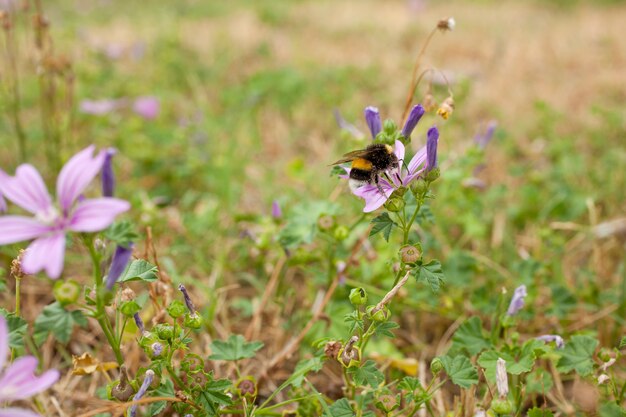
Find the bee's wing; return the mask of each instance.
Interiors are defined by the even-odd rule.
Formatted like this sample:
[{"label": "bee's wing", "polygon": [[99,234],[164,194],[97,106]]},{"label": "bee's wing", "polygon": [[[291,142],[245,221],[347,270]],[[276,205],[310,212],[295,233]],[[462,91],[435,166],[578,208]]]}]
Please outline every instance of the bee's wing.
[{"label": "bee's wing", "polygon": [[359,149],[361,150],[357,150],[344,154],[342,159],[338,160],[330,165],[336,165],[344,163],[353,161],[354,159],[368,155],[371,151],[367,149]]}]

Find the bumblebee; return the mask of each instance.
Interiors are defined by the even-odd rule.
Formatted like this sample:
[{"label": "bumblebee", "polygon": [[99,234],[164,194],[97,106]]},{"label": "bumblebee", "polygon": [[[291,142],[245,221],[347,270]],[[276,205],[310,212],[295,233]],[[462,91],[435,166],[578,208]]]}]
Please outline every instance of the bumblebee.
[{"label": "bumblebee", "polygon": [[380,175],[387,171],[399,168],[399,161],[391,146],[386,144],[376,143],[368,146],[367,148],[346,153],[343,158],[330,165],[336,165],[348,162],[351,162],[351,169],[349,175],[349,186],[353,191],[361,187],[366,184],[375,184],[383,195],[385,194],[379,183]]}]

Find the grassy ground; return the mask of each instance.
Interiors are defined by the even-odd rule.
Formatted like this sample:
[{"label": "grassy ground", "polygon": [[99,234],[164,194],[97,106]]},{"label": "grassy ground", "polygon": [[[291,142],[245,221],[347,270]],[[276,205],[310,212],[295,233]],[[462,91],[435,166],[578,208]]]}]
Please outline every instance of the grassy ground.
[{"label": "grassy ground", "polygon": [[[162,271],[175,282],[184,282],[194,288],[193,296],[211,324],[202,342],[240,332],[264,341],[266,346],[246,370],[254,375],[283,348],[289,337],[303,327],[327,285],[325,266],[313,259],[303,262],[286,259],[274,241],[275,228],[267,224],[272,200],[278,200],[287,217],[333,200],[337,223],[351,225],[360,217],[361,201],[350,195],[344,183],[329,175],[328,165],[345,152],[366,145],[339,132],[332,115],[335,108],[365,133],[362,108],[376,104],[384,117],[400,120],[416,54],[438,19],[454,15],[456,30],[435,36],[422,63],[439,69],[450,80],[457,108],[448,121],[427,114],[414,135],[414,150],[424,143],[426,128],[436,122],[440,129],[441,180],[435,185],[435,224],[422,233],[424,247],[443,263],[448,285],[435,297],[426,287],[408,289],[396,307],[401,326],[395,346],[375,346],[383,357],[396,354],[417,359],[421,368],[447,348],[451,334],[466,317],[492,314],[499,292],[526,283],[530,294],[520,330],[523,334],[594,332],[603,345],[611,346],[623,335],[626,307],[624,245],[626,237],[626,116],[624,3],[515,2],[287,1],[176,2],[171,4],[111,0],[84,3],[65,1],[45,5],[55,50],[72,61],[74,98],[72,118],[58,123],[64,157],[89,143],[118,147],[119,195],[131,201],[143,240],[149,226]],[[346,287],[340,287],[326,311],[327,326],[317,323],[301,344],[300,353],[284,359],[261,386],[266,394],[291,372],[296,361],[307,354],[314,339],[343,335],[349,286],[362,285],[377,299],[392,286],[386,262],[390,254],[382,239],[373,238],[371,247],[359,255]],[[28,141],[28,159],[46,164],[32,34],[21,21],[17,27],[23,111],[21,115]],[[77,112],[81,99],[131,98],[147,95],[157,96],[162,110],[155,120],[144,120],[126,109],[101,117]],[[85,408],[103,379],[65,375],[56,389],[60,409]],[[48,341],[44,351],[44,363],[67,369],[70,354],[99,349],[97,336],[83,334],[65,348]],[[13,123],[8,116],[0,121],[1,163],[11,173],[19,162]],[[33,319],[48,299],[49,283],[31,278],[24,283],[26,318]],[[567,397],[578,410],[594,410],[598,404],[582,401],[582,393],[597,389],[576,379],[566,380]],[[499,125],[484,154],[477,154],[472,138],[494,119]],[[278,282],[258,323],[248,325],[268,283],[274,274]],[[333,369],[325,369],[326,394],[335,398],[342,380]],[[450,408],[456,391],[451,387],[437,401],[440,411]],[[141,350],[129,345],[126,352],[132,368],[141,365]],[[154,256],[146,240],[138,245],[137,253]],[[10,291],[0,296],[2,308],[14,304]],[[76,252],[69,260],[68,272],[82,261]],[[440,102],[446,97],[446,89],[438,84],[434,90]],[[90,385],[79,395],[67,395],[75,388]],[[217,374],[228,375],[228,368],[217,368]],[[418,102],[425,92],[425,83],[417,94]],[[10,98],[2,105],[10,115]],[[10,75],[6,58],[2,72]],[[74,278],[83,279],[77,266]]]}]

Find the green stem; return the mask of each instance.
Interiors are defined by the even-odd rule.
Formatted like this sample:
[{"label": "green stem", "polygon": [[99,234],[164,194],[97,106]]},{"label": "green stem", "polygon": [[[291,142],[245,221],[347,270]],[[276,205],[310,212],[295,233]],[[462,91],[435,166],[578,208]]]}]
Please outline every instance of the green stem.
[{"label": "green stem", "polygon": [[420,196],[419,200],[416,196],[416,206],[415,210],[410,219],[407,225],[404,230],[404,237],[403,244],[408,244],[408,236],[411,228],[419,212],[422,205],[423,196]]},{"label": "green stem", "polygon": [[20,310],[21,298],[21,277],[17,276],[15,276],[15,280],[16,284],[15,289],[15,314],[18,318],[20,316],[21,308]]}]

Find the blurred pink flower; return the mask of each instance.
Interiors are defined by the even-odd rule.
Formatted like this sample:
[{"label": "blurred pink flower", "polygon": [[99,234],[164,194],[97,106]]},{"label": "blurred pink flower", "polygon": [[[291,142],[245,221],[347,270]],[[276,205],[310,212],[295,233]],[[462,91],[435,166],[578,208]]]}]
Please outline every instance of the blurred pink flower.
[{"label": "blurred pink flower", "polygon": [[39,173],[32,165],[23,164],[18,167],[13,178],[0,170],[0,192],[9,200],[26,210],[34,214],[34,218],[16,215],[7,215],[0,217],[0,245],[34,239],[25,253],[22,264],[23,271],[32,275],[44,269],[48,276],[54,279],[59,277],[63,268],[66,232],[95,232],[107,228],[114,220],[117,215],[128,210],[130,206],[128,202],[119,199],[106,197],[93,199],[82,199],[82,193],[101,169],[105,156],[105,151],[101,151],[94,157],[95,146],[91,145],[75,155],[65,164],[58,177],[56,187],[59,209],[52,204],[52,200]]},{"label": "blurred pink flower", "polygon": [[155,118],[158,116],[160,109],[160,105],[159,101],[156,97],[152,96],[144,96],[137,98],[134,102],[133,107],[133,111],[145,119],[150,120]]},{"label": "blurred pink flower", "polygon": [[[8,343],[9,335],[7,323],[4,317],[0,314],[0,404],[9,401],[23,400],[43,391],[47,389],[55,383],[59,377],[59,372],[56,370],[49,370],[38,377],[34,375],[37,365],[37,359],[32,356],[26,356],[18,358],[3,371],[9,354],[9,347]],[[5,408],[0,410],[0,417],[41,417],[40,415],[31,411],[20,408]]]},{"label": "blurred pink flower", "polygon": [[79,111],[82,113],[94,115],[105,115],[110,113],[120,108],[124,105],[125,99],[107,99],[93,100],[85,99],[80,102],[79,107]]}]

